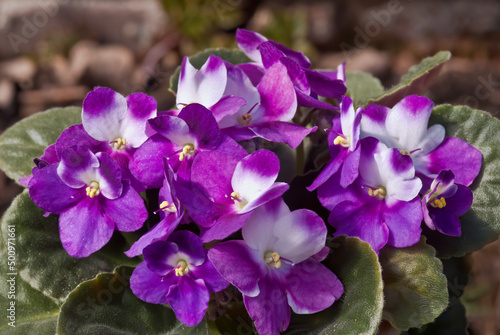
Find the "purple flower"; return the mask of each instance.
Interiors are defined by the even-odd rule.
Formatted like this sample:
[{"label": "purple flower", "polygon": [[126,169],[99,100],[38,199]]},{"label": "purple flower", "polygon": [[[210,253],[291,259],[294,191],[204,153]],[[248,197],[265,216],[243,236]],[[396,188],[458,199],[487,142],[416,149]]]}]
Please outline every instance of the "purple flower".
[{"label": "purple flower", "polygon": [[193,326],[201,322],[208,306],[209,294],[222,290],[228,286],[228,282],[223,279],[206,256],[202,243],[196,235],[188,231],[179,231],[173,233],[167,241],[157,241],[144,249],[144,262],[137,266],[130,279],[130,285],[134,294],[141,299],[149,303],[162,304],[169,303],[178,319],[187,326]]},{"label": "purple flower", "polygon": [[331,211],[328,221],[336,229],[335,236],[342,235],[355,236],[369,243],[376,252],[386,244],[396,247],[404,247],[412,245],[420,240],[422,215],[420,200],[418,194],[422,186],[420,179],[415,176],[415,170],[410,157],[403,155],[396,149],[390,149],[374,138],[366,138],[361,141],[361,156],[359,165],[360,169],[358,179],[346,188],[340,187],[340,173],[335,174],[318,189],[318,198],[323,205]]},{"label": "purple flower", "polygon": [[179,199],[184,205],[187,212],[196,223],[202,226],[201,235],[202,241],[206,242],[216,239],[223,239],[241,228],[255,209],[269,201],[280,196],[289,188],[288,184],[280,182],[275,182],[279,172],[279,158],[273,153],[266,150],[259,150],[241,159],[219,151],[202,152],[197,155],[193,161],[190,182],[180,180],[174,181],[174,188]]},{"label": "purple flower", "polygon": [[458,217],[466,213],[472,204],[473,196],[471,190],[465,186],[454,183],[454,174],[449,170],[443,170],[438,174],[437,178],[433,180],[430,189],[424,196],[422,200],[422,207],[424,215],[424,220],[426,224],[430,229],[435,230],[447,235],[456,236],[461,236],[461,226]]},{"label": "purple flower", "polygon": [[276,335],[287,328],[290,320],[290,307],[297,314],[308,314],[320,311],[332,305],[343,294],[343,286],[335,275],[315,258],[316,254],[323,253],[327,232],[324,223],[315,212],[304,209],[291,212],[281,198],[277,198],[256,210],[242,230],[244,240],[235,240],[219,243],[209,250],[208,256],[222,276],[242,292],[246,308],[251,318],[255,320],[255,325],[259,334]]},{"label": "purple flower", "polygon": [[[111,89],[102,87],[96,87],[93,91],[89,92],[83,103],[82,118],[83,129],[94,139],[108,144],[108,150],[106,150],[119,166],[122,171],[124,179],[129,180],[134,188],[139,191],[143,191],[146,188],[137,180],[132,175],[128,167],[129,161],[131,156],[137,148],[147,140],[151,132],[147,127],[147,120],[155,116],[157,112],[156,107],[156,102],[153,98],[141,93],[135,93],[128,96],[126,98]],[[85,144],[78,143],[80,146]]]},{"label": "purple flower", "polygon": [[37,206],[49,212],[59,215],[59,225],[62,244],[69,254],[75,257],[85,257],[102,248],[110,239],[114,229],[121,231],[134,231],[140,228],[147,217],[147,212],[141,197],[130,185],[127,181],[122,180],[122,175],[120,169],[106,153],[93,154],[89,149],[79,146],[74,146],[63,150],[59,164],[52,164],[41,169],[34,175],[29,184],[29,194]]},{"label": "purple flower", "polygon": [[361,148],[359,142],[361,115],[361,111],[359,108],[355,113],[352,101],[349,97],[345,96],[342,101],[340,118],[333,119],[333,125],[328,135],[328,142],[330,151],[331,159],[323,169],[311,186],[306,189],[312,191],[324,183],[342,167],[340,175],[340,185],[345,188],[349,185],[357,178]]},{"label": "purple flower", "polygon": [[445,130],[443,126],[437,124],[427,128],[429,119],[434,105],[428,98],[413,95],[405,98],[398,103],[391,109],[383,106],[371,105],[364,109],[361,124],[361,138],[374,137],[378,139],[390,148],[397,148],[402,153],[411,157],[414,163],[417,174],[427,186],[442,170],[453,170],[457,183],[469,186],[478,174],[481,167],[481,152],[459,138],[449,137],[445,138]]},{"label": "purple flower", "polygon": [[323,72],[310,70],[311,63],[308,58],[301,53],[290,49],[281,44],[271,40],[268,40],[260,34],[244,29],[238,29],[236,37],[239,46],[254,63],[239,65],[247,74],[252,80],[256,84],[265,73],[273,66],[278,63],[282,64],[286,69],[286,76],[292,81],[299,105],[310,107],[329,109],[336,108],[317,99],[318,95],[329,98],[340,99],[346,93],[346,89],[342,75],[338,75],[337,72],[333,73]]},{"label": "purple flower", "polygon": [[183,179],[189,179],[191,165],[197,153],[205,151],[217,150],[241,158],[246,155],[246,151],[228,136],[221,133],[212,113],[202,105],[194,103],[183,108],[178,116],[162,115],[148,121],[150,126],[157,133],[147,140],[134,154],[130,162],[130,169],[133,175],[139,180],[150,187],[157,188],[162,187],[164,176],[163,157],[166,157],[169,165],[176,173],[180,171]]}]

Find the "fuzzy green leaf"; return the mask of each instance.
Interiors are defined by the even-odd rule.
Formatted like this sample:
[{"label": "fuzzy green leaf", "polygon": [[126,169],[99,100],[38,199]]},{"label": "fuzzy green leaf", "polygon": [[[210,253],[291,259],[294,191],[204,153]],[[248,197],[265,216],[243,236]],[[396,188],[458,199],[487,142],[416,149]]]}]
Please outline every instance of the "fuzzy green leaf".
[{"label": "fuzzy green leaf", "polygon": [[380,96],[371,98],[368,102],[387,106],[391,107],[408,95],[417,94],[421,95],[425,92],[432,81],[438,74],[443,64],[451,58],[451,53],[448,51],[441,51],[431,57],[428,57],[422,60],[419,64],[412,66],[407,74],[403,76],[398,84],[384,92]]},{"label": "fuzzy green leaf", "polygon": [[16,231],[16,265],[20,277],[32,287],[50,297],[57,302],[62,302],[67,295],[80,283],[94,277],[98,272],[111,271],[117,266],[123,264],[137,264],[137,259],[130,259],[122,253],[127,246],[120,238],[119,233],[101,250],[86,258],[75,258],[68,255],[61,243],[59,235],[58,217],[52,214],[48,217],[43,217],[44,211],[38,208],[32,201],[26,189],[13,202],[4,215],[1,222],[2,232],[7,230],[8,226],[14,226]]},{"label": "fuzzy green leaf", "polygon": [[113,273],[102,273],[93,279],[80,284],[67,298],[61,309],[57,327],[57,335],[111,334],[116,335],[145,334],[152,335],[156,334],[169,335],[205,335],[209,332],[205,320],[195,327],[188,327],[183,325],[177,320],[173,311],[164,305],[146,303],[135,296],[129,287],[129,281],[133,271],[132,267],[117,267]]},{"label": "fuzzy green leaf", "polygon": [[[209,57],[210,55],[214,55],[234,65],[248,62],[252,62],[242,51],[237,49],[217,48],[207,49],[194,55],[188,58],[190,62],[196,69],[200,69]],[[170,79],[170,88],[173,92],[177,92],[177,90],[180,72],[181,67],[179,65],[174,72]]]},{"label": "fuzzy green leaf", "polygon": [[336,274],[344,286],[344,293],[339,301],[335,302],[333,306],[321,312],[311,315],[292,315],[290,326],[284,334],[320,334],[324,335],[333,334],[339,335],[364,334],[377,334],[378,326],[381,319],[383,304],[383,285],[381,275],[381,269],[376,254],[368,244],[356,238],[340,236],[331,241],[331,254],[323,263]]},{"label": "fuzzy green leaf", "polygon": [[365,105],[369,99],[381,96],[384,92],[384,89],[379,79],[375,77],[368,73],[360,72],[346,72],[346,78],[347,94],[353,101],[354,107],[356,108],[359,106]]},{"label": "fuzzy green leaf", "polygon": [[385,304],[383,314],[384,319],[388,320],[394,327],[400,330],[407,330],[413,327],[418,328],[432,321],[441,314],[448,304],[447,280],[443,272],[443,266],[440,260],[435,257],[435,249],[425,243],[425,236],[418,243],[412,246],[404,248],[384,247],[380,252],[380,262],[382,266],[382,273],[384,285]]},{"label": "fuzzy green leaf", "polygon": [[500,234],[500,187],[500,121],[483,111],[475,110],[465,106],[440,105],[434,108],[429,124],[442,124],[446,129],[446,135],[461,138],[479,150],[483,156],[481,171],[471,187],[474,199],[470,210],[460,218],[462,233],[460,237],[447,236],[434,231],[427,230],[425,233],[428,239],[428,243],[436,248],[438,256],[442,258],[457,257],[478,249],[498,238]]},{"label": "fuzzy green leaf", "polygon": [[42,155],[45,148],[56,141],[62,131],[72,125],[81,123],[81,108],[77,107],[68,107],[66,108],[56,108],[35,114],[18,122],[4,132],[0,137],[0,169],[4,171],[8,176],[16,181],[20,178],[30,175],[31,171],[34,166],[33,159]]}]

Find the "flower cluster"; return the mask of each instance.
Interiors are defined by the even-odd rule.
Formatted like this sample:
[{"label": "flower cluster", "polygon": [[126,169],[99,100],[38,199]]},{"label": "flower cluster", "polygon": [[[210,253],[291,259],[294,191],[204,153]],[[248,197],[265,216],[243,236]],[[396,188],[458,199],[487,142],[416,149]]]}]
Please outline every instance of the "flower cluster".
[{"label": "flower cluster", "polygon": [[287,329],[292,311],[299,314],[315,313],[329,307],[342,296],[344,287],[334,273],[321,263],[329,254],[326,244],[327,227],[319,215],[308,209],[290,210],[281,197],[290,185],[277,181],[281,162],[276,154],[264,148],[263,143],[280,142],[295,148],[318,127],[307,128],[292,122],[299,106],[324,110],[334,118],[328,137],[331,159],[308,190],[318,189],[319,200],[331,213],[328,221],[336,230],[335,235],[356,236],[370,244],[377,252],[385,245],[404,247],[416,243],[420,237],[422,220],[430,228],[449,235],[460,235],[459,216],[465,213],[472,203],[472,194],[468,187],[477,175],[481,165],[481,153],[462,140],[445,136],[444,128],[438,124],[427,128],[433,105],[426,97],[409,96],[391,108],[375,105],[355,109],[346,93],[344,64],[332,72],[311,70],[308,57],[253,32],[240,29],[237,33],[238,46],[253,62],[234,65],[212,54],[198,70],[185,57],[180,68],[175,110],[158,112],[153,98],[139,92],[125,97],[107,88],[98,87],[88,94],[83,104],[82,123],[67,128],[36,162],[31,176],[23,179],[34,202],[45,211],[58,215],[61,241],[68,254],[77,257],[85,257],[99,250],[109,241],[114,230],[129,232],[139,230],[149,216],[140,193],[157,194],[156,225],[140,236],[126,253],[130,257],[142,255],[145,261],[136,267],[130,281],[131,288],[137,297],[149,303],[170,304],[179,320],[190,327],[198,324],[204,317],[212,293],[224,290],[230,283],[241,292],[245,306],[259,334],[276,334]]}]

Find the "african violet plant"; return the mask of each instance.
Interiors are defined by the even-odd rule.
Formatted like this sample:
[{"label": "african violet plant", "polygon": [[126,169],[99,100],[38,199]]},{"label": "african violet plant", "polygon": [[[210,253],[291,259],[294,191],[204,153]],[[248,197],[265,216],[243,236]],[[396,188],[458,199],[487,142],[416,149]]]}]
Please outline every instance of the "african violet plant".
[{"label": "african violet plant", "polygon": [[456,286],[467,284],[462,256],[497,238],[500,233],[500,205],[496,186],[500,181],[500,122],[483,112],[463,106],[437,105],[420,95],[450,54],[443,51],[417,65],[392,89],[384,90],[377,79],[362,73],[346,73],[344,63],[334,71],[313,71],[306,56],[249,30],[238,30],[236,37],[240,50],[212,49],[183,60],[170,85],[176,96],[176,110],[158,111],[154,99],[140,92],[125,97],[108,88],[97,87],[86,96],[82,107],[52,109],[18,122],[0,137],[0,166],[7,175],[28,188],[13,201],[1,221],[1,302],[8,314],[0,326],[4,334],[252,334],[376,334],[382,318],[397,329],[412,334],[434,334],[445,328],[455,334],[466,334],[465,311]]}]

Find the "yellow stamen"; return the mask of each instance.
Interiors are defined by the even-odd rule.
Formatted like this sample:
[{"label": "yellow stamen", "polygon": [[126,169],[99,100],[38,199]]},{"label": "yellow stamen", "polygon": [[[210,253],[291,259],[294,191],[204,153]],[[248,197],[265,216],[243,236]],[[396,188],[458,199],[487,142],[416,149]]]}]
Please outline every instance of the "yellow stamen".
[{"label": "yellow stamen", "polygon": [[446,202],[444,197],[439,198],[441,199],[436,199],[430,203],[431,206],[435,208],[440,208],[440,209],[445,207],[446,206]]},{"label": "yellow stamen", "polygon": [[160,205],[160,209],[163,211],[169,211],[167,212],[175,213],[177,209],[176,210],[176,206],[172,203],[167,202],[169,201],[163,201]]},{"label": "yellow stamen", "polygon": [[252,115],[250,114],[243,114],[238,122],[241,126],[247,126],[251,123],[252,119]]},{"label": "yellow stamen", "polygon": [[182,161],[184,160],[187,155],[194,155],[194,151],[195,149],[193,144],[188,143],[183,147],[182,151],[179,155],[179,160]]},{"label": "yellow stamen", "polygon": [[338,135],[334,140],[334,145],[340,145],[346,148],[349,148],[350,146],[350,137],[344,138],[345,137]]},{"label": "yellow stamen", "polygon": [[279,255],[277,252],[273,252],[271,253],[269,252],[265,254],[264,259],[266,263],[270,266],[274,266],[276,268],[280,268],[281,266],[281,260]]},{"label": "yellow stamen", "polygon": [[387,193],[385,188],[384,187],[380,187],[380,188],[374,190],[371,188],[368,189],[368,192],[369,196],[374,196],[378,198],[379,199],[383,199],[386,195]]},{"label": "yellow stamen", "polygon": [[99,184],[97,181],[92,181],[88,187],[86,189],[86,195],[90,197],[90,198],[94,198],[95,196],[99,195],[100,191]]},{"label": "yellow stamen", "polygon": [[112,143],[112,145],[115,150],[119,150],[124,149],[124,148],[126,145],[126,139],[124,138],[116,138]]},{"label": "yellow stamen", "polygon": [[407,150],[400,150],[400,152],[403,156],[404,155],[410,156],[411,152]]},{"label": "yellow stamen", "polygon": [[175,268],[175,275],[178,276],[184,276],[188,271],[187,265],[188,267],[188,265],[186,261],[182,260],[180,260],[177,265],[179,266]]}]

